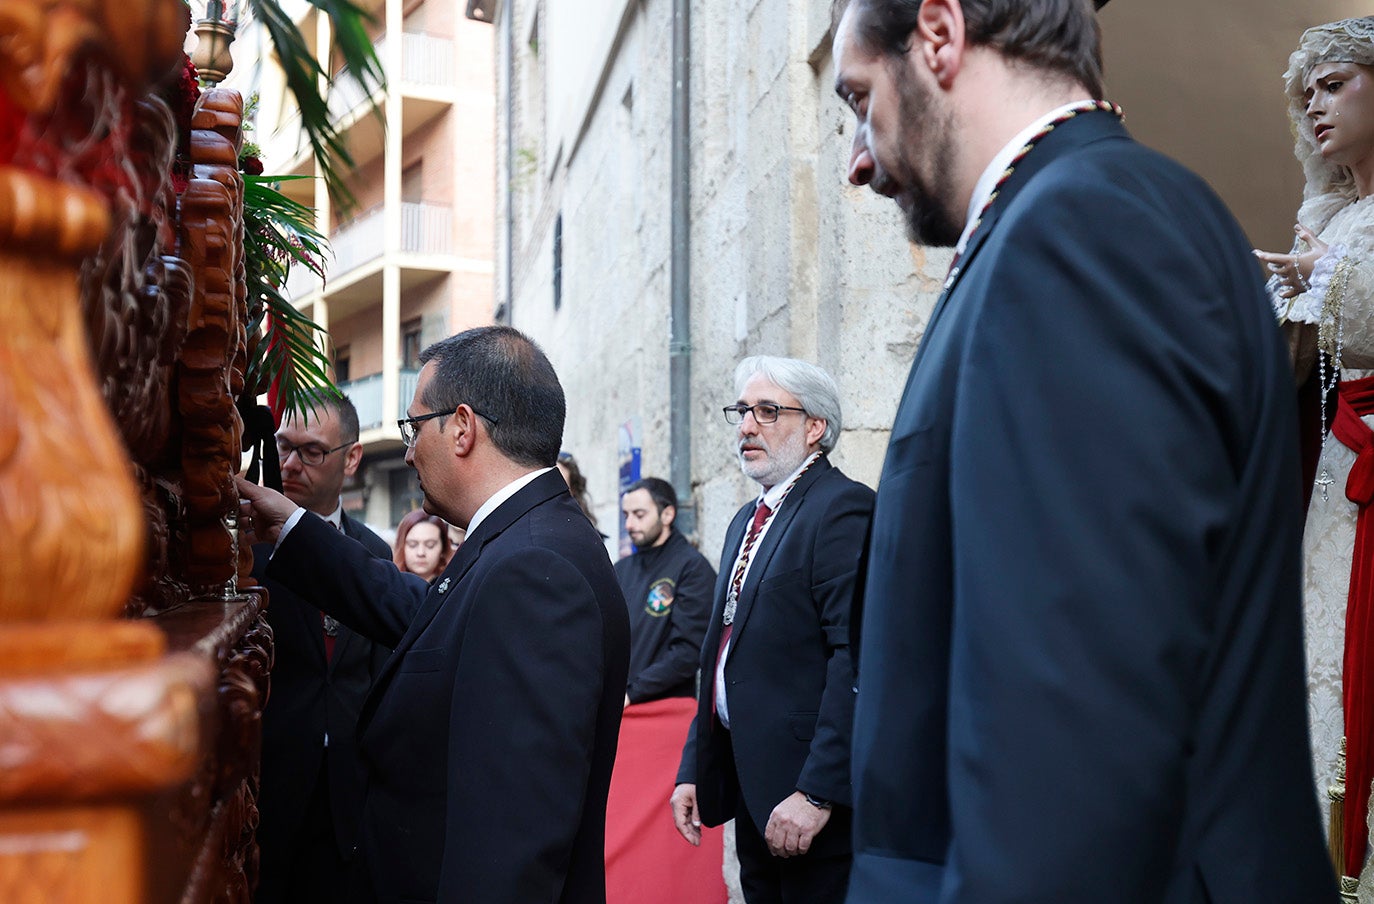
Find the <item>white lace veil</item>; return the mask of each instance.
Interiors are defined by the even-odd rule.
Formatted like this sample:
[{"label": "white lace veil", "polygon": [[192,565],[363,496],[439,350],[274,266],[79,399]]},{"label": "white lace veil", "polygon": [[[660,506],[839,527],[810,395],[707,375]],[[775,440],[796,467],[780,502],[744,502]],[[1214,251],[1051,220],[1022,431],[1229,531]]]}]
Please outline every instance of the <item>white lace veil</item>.
[{"label": "white lace veil", "polygon": [[1304,32],[1298,47],[1290,57],[1285,79],[1291,125],[1295,136],[1295,155],[1303,167],[1306,178],[1303,202],[1297,219],[1319,233],[1337,211],[1357,198],[1353,177],[1346,168],[1326,161],[1320,155],[1313,132],[1306,117],[1304,95],[1305,83],[1312,69],[1321,63],[1337,61],[1374,66],[1374,16],[1347,19],[1311,28]]}]

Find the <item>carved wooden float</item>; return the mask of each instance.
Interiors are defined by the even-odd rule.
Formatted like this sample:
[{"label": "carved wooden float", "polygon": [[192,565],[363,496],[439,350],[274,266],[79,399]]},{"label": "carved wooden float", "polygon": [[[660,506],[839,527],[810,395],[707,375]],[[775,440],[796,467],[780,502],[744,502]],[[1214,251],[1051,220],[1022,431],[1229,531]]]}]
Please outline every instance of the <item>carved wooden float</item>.
[{"label": "carved wooden float", "polygon": [[0,902],[246,902],[256,878],[256,806],[260,721],[273,651],[260,589],[237,589],[250,568],[249,552],[237,549],[233,528],[241,426],[234,402],[243,389],[249,317],[243,279],[242,184],[237,168],[243,102],[232,92],[212,89],[201,98],[191,122],[185,187],[178,195],[172,179],[180,129],[161,93],[175,83],[189,17],[182,0],[0,0],[0,534],[7,541],[0,557]]}]

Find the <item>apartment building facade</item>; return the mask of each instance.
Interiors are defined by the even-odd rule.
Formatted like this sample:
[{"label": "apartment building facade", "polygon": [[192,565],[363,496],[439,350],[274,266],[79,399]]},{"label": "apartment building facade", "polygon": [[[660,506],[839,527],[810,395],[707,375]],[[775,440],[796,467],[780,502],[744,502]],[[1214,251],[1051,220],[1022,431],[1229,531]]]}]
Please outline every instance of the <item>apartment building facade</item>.
[{"label": "apartment building facade", "polygon": [[351,207],[332,204],[272,57],[257,52],[261,35],[245,33],[235,45],[236,73],[245,92],[259,95],[255,132],[267,173],[312,177],[283,183],[284,192],[316,210],[318,228],[329,238],[332,250],[323,280],[301,267],[295,268],[286,288],[293,303],[328,332],[334,380],[358,407],[364,456],[358,475],[344,488],[344,508],[379,529],[389,529],[422,500],[414,472],[404,464],[404,448],[395,424],[414,396],[420,350],[432,341],[493,320],[494,82],[490,28],[464,17],[456,5],[438,0],[365,0],[359,5],[373,17],[368,28],[386,77],[386,88],[368,95],[357,78],[337,64],[327,18],[301,0],[286,5],[325,70],[333,74],[327,104],[357,167],[345,182],[355,201]]}]

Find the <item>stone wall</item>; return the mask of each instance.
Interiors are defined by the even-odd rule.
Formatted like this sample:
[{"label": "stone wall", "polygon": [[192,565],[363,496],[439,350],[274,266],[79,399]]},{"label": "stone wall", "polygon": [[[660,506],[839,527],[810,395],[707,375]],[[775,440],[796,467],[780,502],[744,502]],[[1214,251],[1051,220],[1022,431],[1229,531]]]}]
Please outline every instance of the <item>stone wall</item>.
[{"label": "stone wall", "polygon": [[[820,363],[840,381],[846,428],[835,458],[846,472],[876,484],[890,420],[910,361],[948,263],[947,253],[909,250],[893,206],[845,183],[852,119],[833,93],[828,34],[828,3],[798,0],[694,0],[692,14],[692,468],[701,548],[715,559],[732,512],[755,491],[734,464],[733,430],[724,423],[719,407],[735,400],[732,371],[740,357],[762,353],[792,355]],[[600,93],[580,99],[589,109],[562,111],[560,121],[585,119],[581,135],[545,135],[542,117],[520,99],[545,96],[521,79],[560,76],[530,63],[527,43],[517,40],[514,128],[516,147],[542,148],[541,165],[513,179],[516,245],[511,322],[538,338],[553,359],[570,399],[565,445],[583,463],[603,531],[615,533],[617,425],[636,417],[643,426],[643,473],[669,476],[669,394],[672,3],[650,0],[630,6],[610,56],[601,61]],[[553,234],[562,214],[561,300],[554,309]],[[517,37],[528,33],[537,5],[526,0],[515,5]],[[541,56],[557,61],[556,35],[539,28]]]}]

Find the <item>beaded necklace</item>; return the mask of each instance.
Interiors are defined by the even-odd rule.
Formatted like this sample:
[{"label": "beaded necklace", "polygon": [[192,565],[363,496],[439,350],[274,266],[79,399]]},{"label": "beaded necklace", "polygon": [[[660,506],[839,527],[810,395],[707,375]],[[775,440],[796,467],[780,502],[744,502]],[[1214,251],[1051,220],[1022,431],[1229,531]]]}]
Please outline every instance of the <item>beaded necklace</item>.
[{"label": "beaded necklace", "polygon": [[[980,210],[969,233],[969,241],[964,244],[966,249],[982,224],[984,218],[993,205],[1021,162],[1042,140],[1057,128],[1081,114],[1098,110],[1113,113],[1124,122],[1124,112],[1120,106],[1104,100],[1093,100],[1077,104],[1053,119],[1037,130],[1015,154],[997,180],[989,197]],[[944,287],[948,289],[959,272],[958,265],[962,253],[956,253]]]},{"label": "beaded necklace", "polygon": [[1329,501],[1329,488],[1336,482],[1325,462],[1325,451],[1330,431],[1327,401],[1338,386],[1343,365],[1342,355],[1343,341],[1343,302],[1351,269],[1350,260],[1347,256],[1337,266],[1329,289],[1324,300],[1321,318],[1318,324],[1318,367],[1322,435],[1319,459],[1324,463],[1315,483],[1320,490],[1323,501]]}]

